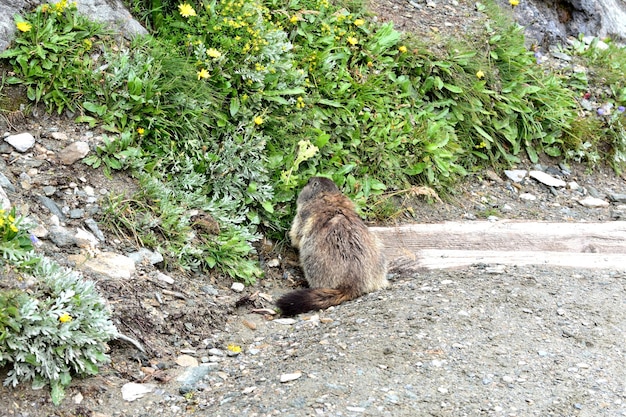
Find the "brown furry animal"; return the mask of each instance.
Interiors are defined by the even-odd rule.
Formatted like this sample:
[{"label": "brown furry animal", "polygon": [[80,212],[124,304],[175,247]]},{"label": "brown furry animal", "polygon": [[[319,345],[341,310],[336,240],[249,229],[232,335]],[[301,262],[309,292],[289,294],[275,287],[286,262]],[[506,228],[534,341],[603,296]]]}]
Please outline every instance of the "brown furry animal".
[{"label": "brown furry animal", "polygon": [[276,303],[284,315],[290,316],[312,310],[324,309],[333,306],[387,286],[387,265],[377,240],[357,214],[353,202],[342,193],[330,178],[312,177],[300,193],[297,200],[297,212],[289,234],[293,246],[299,249],[300,263],[310,288],[297,290],[281,297]]}]

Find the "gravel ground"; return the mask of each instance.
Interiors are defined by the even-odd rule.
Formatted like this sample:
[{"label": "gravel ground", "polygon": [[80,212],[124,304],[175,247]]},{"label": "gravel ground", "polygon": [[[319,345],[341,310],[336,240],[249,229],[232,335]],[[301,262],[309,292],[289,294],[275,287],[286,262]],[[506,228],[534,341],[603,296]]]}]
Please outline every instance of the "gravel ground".
[{"label": "gravel ground", "polygon": [[[86,275],[98,281],[98,287],[113,307],[115,321],[122,332],[139,340],[148,350],[144,355],[123,340],[110,342],[112,362],[96,377],[73,381],[61,406],[52,406],[47,390],[33,391],[27,385],[12,389],[0,386],[0,417],[227,416],[608,416],[626,416],[626,376],[624,344],[626,340],[626,266],[620,271],[537,267],[503,267],[496,265],[477,265],[463,270],[416,273],[393,272],[390,288],[324,311],[281,320],[268,313],[274,299],[297,285],[299,274],[293,253],[270,248],[260,252],[264,260],[281,259],[279,268],[268,268],[264,280],[238,294],[220,277],[192,277],[171,273],[176,283],[165,288],[149,278],[153,270],[139,270],[136,277],[122,284]],[[624,207],[590,209],[577,204],[578,190],[554,190],[529,180],[514,191],[501,173],[484,172],[470,179],[444,203],[426,203],[422,197],[410,203],[410,214],[399,222],[469,221],[495,214],[503,218],[561,221],[611,221],[623,218]],[[400,28],[425,36],[444,37],[481,23],[470,1],[443,0],[418,8],[402,0],[378,0],[369,3],[381,20],[396,20]],[[44,132],[37,137],[43,151],[58,152],[61,145],[47,136],[46,131],[68,132],[70,138],[84,137],[83,128],[60,118],[22,119],[4,126],[2,130]],[[45,162],[59,190],[83,175],[95,189],[132,188],[132,178],[115,175],[112,181],[80,164],[65,167]],[[583,167],[572,167],[571,178],[590,192],[626,194],[626,180],[602,168],[589,175]],[[39,185],[29,191],[18,189],[16,199],[44,218],[34,195]],[[29,167],[8,155],[6,173],[16,178]],[[121,390],[138,386],[152,391],[131,402],[124,399]],[[133,242],[117,243],[108,235],[109,250],[120,252]],[[517,195],[523,191],[538,196],[535,202],[521,202]],[[59,249],[52,254],[60,263],[69,254]],[[189,368],[187,360],[201,365]],[[545,163],[554,168],[559,160]]]}]

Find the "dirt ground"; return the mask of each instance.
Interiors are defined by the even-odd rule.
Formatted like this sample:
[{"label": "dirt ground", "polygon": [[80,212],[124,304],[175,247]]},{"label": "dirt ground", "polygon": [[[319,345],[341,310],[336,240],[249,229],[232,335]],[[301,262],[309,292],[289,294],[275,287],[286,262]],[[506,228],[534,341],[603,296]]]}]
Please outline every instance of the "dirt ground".
[{"label": "dirt ground", "polygon": [[[169,285],[154,279],[155,266],[140,267],[136,278],[121,283],[90,275],[112,308],[119,331],[139,341],[146,350],[144,354],[123,339],[109,342],[111,361],[96,378],[74,379],[61,406],[52,406],[47,390],[0,387],[0,417],[40,417],[185,416],[189,415],[248,416],[626,416],[626,337],[626,258],[623,270],[575,270],[564,268],[499,266],[478,264],[464,270],[411,273],[392,271],[390,288],[322,312],[314,312],[291,319],[278,319],[270,313],[273,299],[296,285],[301,277],[295,253],[267,244],[259,249],[262,261],[278,259],[278,267],[266,267],[265,277],[239,294],[230,289],[232,281],[219,276],[191,276],[167,270],[176,281]],[[613,221],[618,218],[613,207],[594,209],[582,207],[567,193],[556,194],[547,187],[528,182],[523,190],[538,195],[537,202],[522,203],[503,180],[503,173],[483,172],[453,191],[447,203],[427,202],[423,197],[411,200],[397,222],[469,221],[494,215],[503,218],[561,221]],[[380,20],[394,20],[400,29],[435,37],[466,30],[481,19],[470,2],[452,0],[419,9],[402,0],[377,0],[369,4]],[[30,131],[44,150],[59,151],[59,143],[50,137],[50,131],[63,132],[72,137],[83,137],[85,128],[62,118],[39,115],[4,120],[0,130],[15,133]],[[117,174],[111,179],[79,163],[68,167],[56,164],[43,174],[59,188],[85,176],[94,188],[112,190],[133,188],[132,178]],[[626,193],[626,180],[603,168],[588,174],[584,166],[572,166],[570,179],[600,192]],[[122,387],[131,381],[150,388],[151,392],[132,402],[122,399]],[[20,203],[44,216],[33,190],[18,190]],[[125,252],[133,243],[107,235],[109,250]],[[18,176],[21,168],[4,153],[3,173]],[[176,363],[188,355],[202,363],[193,369]],[[67,252],[57,251],[50,255],[68,266]],[[558,161],[541,161],[555,167]]]}]

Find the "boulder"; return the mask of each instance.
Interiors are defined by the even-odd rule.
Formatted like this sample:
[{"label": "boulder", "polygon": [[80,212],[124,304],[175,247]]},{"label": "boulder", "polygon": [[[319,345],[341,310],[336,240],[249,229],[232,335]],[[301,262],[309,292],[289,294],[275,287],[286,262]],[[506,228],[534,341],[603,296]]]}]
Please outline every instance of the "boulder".
[{"label": "boulder", "polygon": [[[95,20],[106,23],[123,36],[129,38],[138,35],[147,34],[146,30],[140,23],[135,20],[124,6],[121,0],[78,0],[76,1],[79,12],[90,17]],[[5,50],[10,44],[16,30],[13,15],[30,11],[46,1],[36,0],[0,0],[0,51]]]}]

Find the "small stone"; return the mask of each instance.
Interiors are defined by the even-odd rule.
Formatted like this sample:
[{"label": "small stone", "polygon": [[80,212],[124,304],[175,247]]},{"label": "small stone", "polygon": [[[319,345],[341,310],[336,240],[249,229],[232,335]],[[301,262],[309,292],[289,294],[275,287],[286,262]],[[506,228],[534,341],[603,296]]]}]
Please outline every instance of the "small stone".
[{"label": "small stone", "polygon": [[0,209],[2,209],[8,212],[11,208],[11,202],[3,188],[0,185]]},{"label": "small stone", "polygon": [[626,203],[626,194],[620,194],[614,193],[616,194],[609,194],[609,196],[608,196],[611,201],[618,203]]},{"label": "small stone", "polygon": [[68,137],[66,133],[62,132],[52,132],[50,136],[54,139],[57,140],[65,141],[68,140]]},{"label": "small stone", "polygon": [[130,382],[123,385],[121,389],[122,394],[122,398],[126,401],[131,402],[142,397],[147,394],[153,391],[157,386],[153,384],[142,384]]},{"label": "small stone", "polygon": [[289,382],[292,381],[299,379],[302,375],[302,373],[298,371],[298,372],[283,374],[280,377],[280,382],[283,383]]},{"label": "small stone", "polygon": [[164,258],[159,252],[153,252],[146,248],[140,248],[138,251],[130,253],[127,256],[132,259],[136,264],[140,264],[144,262],[149,262],[152,266],[158,263],[163,262]]},{"label": "small stone", "polygon": [[444,387],[440,387],[437,389],[439,393],[443,394],[447,394],[448,393],[448,389]]},{"label": "small stone", "polygon": [[225,354],[223,350],[216,348],[212,348],[207,352],[212,356],[217,356],[221,357],[225,356]]},{"label": "small stone", "polygon": [[239,282],[236,282],[232,284],[231,289],[236,292],[243,292],[245,288],[245,286],[244,284]]},{"label": "small stone", "polygon": [[180,366],[185,367],[197,367],[199,364],[197,359],[189,355],[185,354],[178,356],[175,362]]},{"label": "small stone", "polygon": [[536,200],[536,196],[532,195],[534,194],[527,193],[523,193],[519,195],[519,198],[526,201],[532,201]]},{"label": "small stone", "polygon": [[585,207],[592,208],[597,208],[608,207],[609,203],[602,199],[594,197],[588,196],[581,200],[578,200],[578,203]]},{"label": "small stone", "polygon": [[82,394],[79,391],[72,399],[75,404],[81,404],[83,400],[84,399]]},{"label": "small stone", "polygon": [[57,190],[56,187],[52,186],[44,186],[42,189],[45,195],[49,197],[49,196],[53,195],[56,191]]},{"label": "small stone", "polygon": [[275,268],[279,266],[280,264],[280,262],[278,258],[275,258],[267,262],[267,266],[271,268]]},{"label": "small stone", "polygon": [[105,237],[101,230],[99,228],[95,220],[94,220],[90,218],[84,221],[85,224],[89,229],[96,237],[100,242],[105,242]]},{"label": "small stone", "polygon": [[1,187],[11,192],[15,192],[16,188],[15,187],[7,177],[1,172],[0,173],[0,187]]},{"label": "small stone", "polygon": [[19,152],[25,152],[31,148],[35,145],[35,139],[33,135],[27,132],[9,136],[3,139],[8,143]]},{"label": "small stone", "polygon": [[563,187],[566,185],[565,181],[554,177],[544,172],[534,170],[529,172],[529,176],[542,183],[548,186],[553,187]]},{"label": "small stone", "polygon": [[71,209],[69,213],[69,217],[72,219],[79,219],[83,217],[85,213],[86,212],[82,209]]},{"label": "small stone", "polygon": [[242,319],[242,324],[246,327],[252,330],[256,330],[257,328],[256,324],[248,320],[244,319],[243,321]]},{"label": "small stone", "polygon": [[510,376],[506,375],[502,377],[502,381],[506,383],[510,383],[514,382],[514,378]]},{"label": "small stone", "polygon": [[64,149],[60,151],[59,158],[62,164],[66,165],[70,165],[79,160],[85,157],[90,151],[88,143],[80,141],[73,143]]},{"label": "small stone", "polygon": [[99,243],[98,239],[91,233],[82,228],[78,228],[76,233],[74,236],[74,241],[76,245],[81,248],[90,249],[94,249]]},{"label": "small stone", "polygon": [[348,411],[356,413],[363,413],[367,410],[365,408],[361,407],[347,406],[346,409]]},{"label": "small stone", "polygon": [[516,183],[522,182],[529,172],[525,170],[505,170],[504,172],[507,177],[508,178],[512,181]]},{"label": "small stone", "polygon": [[276,323],[286,325],[291,325],[296,323],[296,320],[292,318],[277,318],[279,319],[274,319],[273,322]]},{"label": "small stone", "polygon": [[159,271],[157,271],[154,275],[154,277],[158,280],[166,283],[171,285],[175,283],[175,280],[171,277]]},{"label": "small stone", "polygon": [[95,257],[87,260],[81,267],[91,271],[108,277],[112,279],[130,279],[135,271],[135,264],[133,260],[125,256],[110,252],[102,252]]},{"label": "small stone", "polygon": [[573,191],[580,189],[580,185],[576,182],[575,181],[571,181],[567,183],[567,188]]}]

